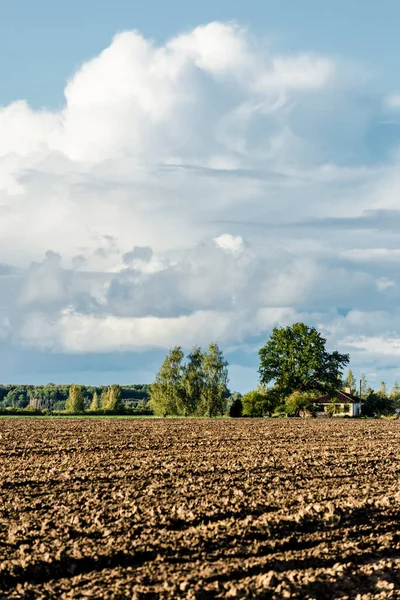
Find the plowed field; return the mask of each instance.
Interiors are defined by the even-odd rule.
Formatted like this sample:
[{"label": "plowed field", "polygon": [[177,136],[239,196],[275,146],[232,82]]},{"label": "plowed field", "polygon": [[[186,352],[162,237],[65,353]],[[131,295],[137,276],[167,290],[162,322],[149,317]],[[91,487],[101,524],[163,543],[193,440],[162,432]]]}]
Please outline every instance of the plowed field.
[{"label": "plowed field", "polygon": [[64,419],[0,419],[0,599],[89,598],[112,599],[203,598],[400,598],[400,422],[388,421],[314,420]]}]

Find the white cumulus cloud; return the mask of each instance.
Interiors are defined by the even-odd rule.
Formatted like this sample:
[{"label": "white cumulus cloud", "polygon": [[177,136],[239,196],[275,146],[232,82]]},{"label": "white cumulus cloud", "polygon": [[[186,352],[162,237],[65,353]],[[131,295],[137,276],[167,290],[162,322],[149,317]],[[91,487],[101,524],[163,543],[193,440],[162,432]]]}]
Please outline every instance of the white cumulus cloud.
[{"label": "white cumulus cloud", "polygon": [[[179,34],[158,45],[137,31],[119,32],[100,54],[83,63],[65,84],[65,105],[56,110],[34,110],[23,100],[0,108],[0,342],[8,350],[33,348],[43,352],[73,354],[123,352],[207,342],[215,338],[233,348],[246,347],[248,340],[263,339],[274,325],[300,319],[319,324],[339,348],[352,347],[361,366],[366,347],[351,341],[365,334],[370,339],[397,339],[400,333],[396,230],[400,184],[396,157],[386,164],[365,162],[365,146],[371,114],[350,81],[345,68],[331,57],[308,51],[296,53],[280,52],[235,23],[213,22]],[[397,107],[396,95],[386,100],[387,106]]]}]

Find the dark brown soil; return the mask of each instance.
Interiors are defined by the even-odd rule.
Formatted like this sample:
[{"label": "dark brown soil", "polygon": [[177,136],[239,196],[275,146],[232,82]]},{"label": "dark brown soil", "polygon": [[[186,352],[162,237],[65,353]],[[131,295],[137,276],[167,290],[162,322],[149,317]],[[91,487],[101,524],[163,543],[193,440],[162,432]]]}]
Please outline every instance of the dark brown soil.
[{"label": "dark brown soil", "polygon": [[389,421],[315,420],[53,419],[22,419],[0,419],[0,598],[115,599],[316,598],[400,598],[400,422]]}]

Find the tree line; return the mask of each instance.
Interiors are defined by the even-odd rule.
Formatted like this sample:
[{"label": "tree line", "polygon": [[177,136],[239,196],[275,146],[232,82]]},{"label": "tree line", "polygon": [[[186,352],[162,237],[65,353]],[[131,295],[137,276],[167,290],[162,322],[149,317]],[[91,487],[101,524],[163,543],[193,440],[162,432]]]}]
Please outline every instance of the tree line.
[{"label": "tree line", "polygon": [[264,416],[295,416],[308,415],[313,416],[318,412],[317,399],[326,394],[332,397],[327,409],[327,415],[332,416],[344,411],[335,397],[337,391],[349,389],[352,396],[358,395],[362,400],[361,416],[372,417],[393,415],[400,406],[400,389],[397,381],[389,394],[386,384],[382,382],[380,387],[376,392],[368,385],[365,374],[361,375],[359,389],[352,371],[348,369],[347,376],[343,377],[343,371],[350,361],[349,355],[334,351],[329,353],[326,348],[326,339],[313,327],[309,327],[302,322],[283,328],[274,328],[269,341],[259,350],[260,364],[259,372],[260,380],[258,387],[241,397],[243,415],[255,417]]},{"label": "tree line", "polygon": [[79,389],[78,412],[91,411],[118,410],[124,412],[137,412],[145,414],[152,414],[149,404],[150,394],[150,385],[135,384],[124,386],[118,386],[119,392],[117,406],[111,409],[108,399],[112,386],[87,386],[83,385],[77,386],[73,384],[63,385],[57,385],[52,382],[42,386],[26,385],[0,385],[0,411],[17,411],[61,413],[71,408],[71,392],[76,395],[76,389]]},{"label": "tree line", "polygon": [[296,323],[291,326],[274,328],[268,341],[259,351],[259,384],[255,389],[243,395],[236,393],[230,394],[227,388],[227,364],[217,344],[211,344],[205,353],[196,345],[185,360],[182,350],[178,345],[168,353],[150,390],[150,403],[156,415],[208,416],[229,415],[233,417],[294,416],[315,416],[320,408],[315,401],[325,394],[332,397],[326,411],[328,417],[348,411],[348,406],[341,407],[335,396],[338,390],[350,389],[350,396],[360,393],[362,401],[362,416],[373,417],[393,414],[400,405],[400,387],[396,382],[390,394],[383,382],[376,392],[368,385],[365,375],[361,376],[360,391],[350,368],[345,377],[343,373],[350,360],[349,355],[327,350],[325,338],[314,328],[302,323]]},{"label": "tree line", "polygon": [[[103,391],[100,396],[94,390],[91,403],[88,410],[89,412],[108,411],[118,413],[123,411],[123,405],[121,401],[121,388],[118,384],[114,384]],[[66,401],[65,410],[67,413],[78,414],[85,412],[84,398],[82,391],[82,386],[76,385],[72,385],[69,390],[69,395]]]},{"label": "tree line", "polygon": [[29,414],[37,413],[68,414],[135,414],[163,416],[204,416],[213,417],[228,414],[230,393],[227,386],[228,378],[227,363],[217,343],[211,343],[206,352],[196,345],[186,358],[181,348],[177,346],[168,352],[152,385],[120,386],[116,384],[98,387],[77,385],[59,386],[52,384],[41,386],[0,386],[0,409],[9,413],[13,411]]},{"label": "tree line", "polygon": [[[249,417],[261,417],[265,416],[276,417],[282,416],[295,417],[308,415],[315,416],[319,407],[315,404],[316,394],[309,391],[302,392],[295,390],[286,397],[279,396],[274,389],[259,385],[257,388],[243,395],[239,395],[241,406],[241,415]],[[352,389],[351,394],[361,398],[361,407],[362,416],[369,417],[390,416],[400,409],[400,387],[397,381],[389,391],[384,381],[376,391],[367,384],[365,374],[361,378],[363,384],[361,396],[359,390]],[[326,411],[328,416],[346,412],[347,407],[342,407],[333,397]],[[350,369],[346,378],[338,382],[337,389],[344,392],[348,387],[348,377],[354,377]]]},{"label": "tree line", "polygon": [[234,417],[293,416],[315,415],[318,410],[315,400],[324,394],[332,398],[326,413],[331,416],[342,410],[335,396],[338,390],[348,389],[351,395],[358,395],[362,400],[362,416],[373,417],[393,414],[400,406],[400,387],[396,381],[390,393],[384,381],[376,392],[368,384],[365,375],[361,376],[359,386],[350,368],[343,376],[344,369],[349,363],[349,355],[326,350],[326,340],[315,328],[297,322],[293,326],[274,328],[268,341],[259,351],[259,384],[255,389],[243,395],[236,393],[231,394],[228,388],[228,364],[216,342],[210,344],[206,351],[195,345],[186,357],[181,347],[177,345],[167,353],[153,383],[149,385],[111,386],[48,385],[44,386],[15,385],[0,386],[0,411],[28,411],[79,414],[86,412],[93,414],[152,414],[163,417],[172,416],[198,416],[213,417],[227,415]]}]

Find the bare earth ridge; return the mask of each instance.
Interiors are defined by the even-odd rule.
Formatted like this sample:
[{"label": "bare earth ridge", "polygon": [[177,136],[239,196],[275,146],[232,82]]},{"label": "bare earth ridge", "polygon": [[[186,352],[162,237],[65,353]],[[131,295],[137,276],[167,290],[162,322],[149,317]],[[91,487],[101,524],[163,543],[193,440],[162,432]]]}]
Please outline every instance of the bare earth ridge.
[{"label": "bare earth ridge", "polygon": [[234,419],[0,419],[0,599],[90,598],[121,599],[306,598],[399,598],[400,578],[400,422],[391,421]]}]

